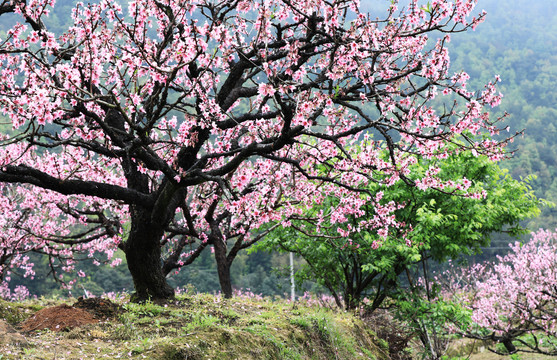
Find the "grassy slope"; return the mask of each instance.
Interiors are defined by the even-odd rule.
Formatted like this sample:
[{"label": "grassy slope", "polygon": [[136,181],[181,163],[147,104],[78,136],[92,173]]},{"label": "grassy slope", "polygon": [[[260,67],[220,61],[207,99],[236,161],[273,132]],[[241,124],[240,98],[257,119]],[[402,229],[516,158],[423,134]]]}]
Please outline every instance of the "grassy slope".
[{"label": "grassy slope", "polygon": [[[89,325],[66,332],[39,331],[26,335],[31,346],[21,347],[5,344],[0,346],[0,359],[136,359],[345,359],[385,359],[387,350],[370,330],[366,330],[362,322],[351,314],[319,307],[300,304],[293,305],[283,301],[272,301],[238,298],[227,300],[209,295],[180,296],[175,304],[164,306],[150,304],[140,305],[124,303],[124,310],[115,320]],[[42,307],[56,305],[64,301],[44,303],[45,300],[19,303],[0,302],[0,317],[15,325]],[[66,300],[66,304],[73,304],[76,300]]]}]

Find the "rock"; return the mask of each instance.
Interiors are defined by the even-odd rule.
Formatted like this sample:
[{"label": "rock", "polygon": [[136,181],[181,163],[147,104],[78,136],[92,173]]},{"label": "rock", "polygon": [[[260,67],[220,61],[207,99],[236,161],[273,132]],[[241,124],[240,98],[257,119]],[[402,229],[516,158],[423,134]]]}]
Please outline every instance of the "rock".
[{"label": "rock", "polygon": [[0,345],[18,345],[24,347],[29,345],[29,344],[25,337],[16,330],[5,321],[0,319]]}]

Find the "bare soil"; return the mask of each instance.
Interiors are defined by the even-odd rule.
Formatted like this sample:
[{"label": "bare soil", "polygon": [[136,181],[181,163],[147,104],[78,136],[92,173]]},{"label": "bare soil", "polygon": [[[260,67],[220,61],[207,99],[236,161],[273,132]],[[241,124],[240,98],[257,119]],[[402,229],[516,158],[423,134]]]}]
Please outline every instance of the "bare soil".
[{"label": "bare soil", "polygon": [[53,331],[67,331],[79,326],[99,322],[92,314],[85,310],[73,307],[63,304],[56,306],[42,309],[21,324],[21,331],[26,332],[37,330],[49,329]]},{"label": "bare soil", "polygon": [[96,323],[103,320],[107,320],[115,317],[120,311],[120,307],[109,300],[98,298],[91,298],[87,299],[79,298],[77,302],[72,306],[66,304],[45,308],[40,310],[20,325],[21,332],[30,332],[36,330],[49,329],[53,331],[67,331],[83,325]]},{"label": "bare soil", "polygon": [[77,302],[73,304],[73,307],[85,310],[92,314],[96,319],[101,320],[106,320],[115,318],[118,314],[122,312],[122,308],[118,305],[107,299],[97,298],[87,298],[79,297]]}]

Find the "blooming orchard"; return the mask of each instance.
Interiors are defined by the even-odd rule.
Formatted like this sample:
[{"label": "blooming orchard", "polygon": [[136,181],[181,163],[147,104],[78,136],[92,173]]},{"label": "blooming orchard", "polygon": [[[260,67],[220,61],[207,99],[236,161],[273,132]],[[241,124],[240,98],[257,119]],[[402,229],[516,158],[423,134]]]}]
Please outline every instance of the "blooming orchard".
[{"label": "blooming orchard", "polygon": [[[344,199],[335,211],[333,221],[344,222],[344,212],[357,212],[362,205],[378,198],[362,190],[371,181],[388,186],[400,181],[423,189],[470,185],[462,178],[446,184],[437,179],[434,168],[417,181],[407,175],[416,155],[432,158],[446,158],[450,143],[460,144],[452,152],[473,151],[496,160],[504,156],[503,143],[488,139],[499,130],[487,110],[501,101],[493,81],[477,92],[468,90],[466,73],[449,73],[448,34],[474,27],[484,19],[483,13],[473,18],[475,0],[412,2],[403,9],[393,0],[384,18],[378,19],[361,11],[359,0],[249,0],[139,0],[121,4],[112,0],[76,4],[66,31],[54,35],[45,24],[55,2],[46,0],[0,2],[0,16],[13,12],[19,19],[0,41],[0,112],[11,121],[11,130],[0,137],[0,189],[2,193],[3,271],[25,263],[33,273],[24,253],[34,251],[50,255],[52,269],[73,270],[73,252],[104,253],[109,260],[117,247],[124,251],[138,299],[172,297],[173,289],[166,283],[165,274],[185,264],[199,245],[227,241],[225,236],[216,236],[219,214],[230,220],[235,231],[286,218],[297,208],[311,205],[318,197],[335,194]],[[429,102],[441,96],[448,104],[443,111],[436,110]],[[371,222],[369,228],[381,231],[397,222]],[[355,152],[354,147],[365,134],[365,151]],[[439,32],[438,40],[431,40],[429,33]]]},{"label": "blooming orchard", "polygon": [[531,240],[524,244],[516,242],[510,246],[511,250],[507,255],[498,258],[495,264],[484,263],[475,265],[460,274],[452,276],[452,288],[449,292],[454,298],[472,311],[472,320],[477,326],[470,329],[465,335],[479,339],[489,339],[501,342],[510,354],[520,350],[556,355],[557,351],[555,340],[557,336],[557,310],[554,305],[557,298],[557,233],[545,230],[540,230],[532,234]]}]

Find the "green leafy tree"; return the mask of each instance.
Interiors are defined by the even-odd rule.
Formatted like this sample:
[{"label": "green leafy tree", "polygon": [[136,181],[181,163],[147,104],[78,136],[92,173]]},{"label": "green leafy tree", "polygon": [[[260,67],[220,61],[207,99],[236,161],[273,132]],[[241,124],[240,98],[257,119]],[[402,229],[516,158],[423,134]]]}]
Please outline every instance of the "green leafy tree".
[{"label": "green leafy tree", "polygon": [[[525,231],[519,224],[521,220],[539,215],[539,207],[543,202],[535,197],[529,184],[529,178],[521,182],[513,179],[507,172],[485,158],[463,153],[451,156],[443,160],[418,159],[412,170],[420,179],[426,177],[428,172],[437,172],[438,178],[446,180],[436,187],[421,191],[418,181],[412,187],[401,181],[389,186],[378,184],[372,190],[381,195],[381,204],[405,204],[396,208],[391,215],[399,219],[400,226],[382,238],[376,233],[361,231],[361,224],[377,216],[377,211],[371,203],[365,208],[365,214],[354,214],[350,220],[341,225],[332,221],[328,224],[316,222],[317,214],[329,213],[343,201],[331,196],[302,215],[291,219],[290,226],[280,228],[270,235],[259,247],[297,253],[306,263],[297,274],[299,279],[314,279],[329,290],[339,305],[349,309],[357,307],[366,299],[371,310],[378,308],[387,297],[393,297],[401,292],[401,280],[408,287],[413,288],[417,286],[414,274],[417,266],[427,272],[427,261],[440,262],[479,252],[481,247],[489,245],[491,233],[505,231],[517,236]],[[465,179],[455,183],[450,179]]]}]

